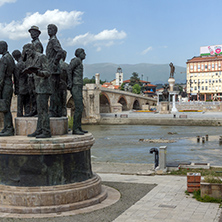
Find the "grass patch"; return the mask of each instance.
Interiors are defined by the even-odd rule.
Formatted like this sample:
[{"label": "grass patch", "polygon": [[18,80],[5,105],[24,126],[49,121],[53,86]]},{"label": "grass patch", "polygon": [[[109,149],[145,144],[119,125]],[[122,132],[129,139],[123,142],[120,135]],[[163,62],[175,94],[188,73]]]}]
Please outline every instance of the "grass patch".
[{"label": "grass patch", "polygon": [[197,169],[185,168],[181,168],[177,171],[172,171],[171,170],[170,175],[184,175],[184,176],[188,174],[186,173],[201,173],[201,176],[205,176],[210,175],[213,177],[215,177],[222,176],[222,168],[218,168],[210,167],[210,169],[205,169],[201,168]]},{"label": "grass patch", "polygon": [[73,128],[73,117],[68,116],[68,128],[71,129]]},{"label": "grass patch", "polygon": [[217,183],[221,184],[222,182],[222,181],[217,175],[216,177],[211,175],[206,175],[204,178],[203,182],[210,183]]},{"label": "grass patch", "polygon": [[201,202],[205,202],[218,203],[222,203],[222,199],[219,199],[211,197],[207,195],[206,195],[203,197],[201,197],[201,194],[200,189],[198,190],[193,192],[193,198],[194,198],[199,201]]}]

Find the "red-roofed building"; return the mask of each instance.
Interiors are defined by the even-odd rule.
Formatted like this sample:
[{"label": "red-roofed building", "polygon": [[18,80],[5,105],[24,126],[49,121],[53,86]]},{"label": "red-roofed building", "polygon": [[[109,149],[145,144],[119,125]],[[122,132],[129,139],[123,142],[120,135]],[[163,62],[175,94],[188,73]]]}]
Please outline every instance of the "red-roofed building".
[{"label": "red-roofed building", "polygon": [[222,45],[215,46],[208,46],[200,48],[200,56],[194,57],[191,59],[187,60],[187,89],[188,97],[192,100],[202,100],[200,101],[212,100],[216,97],[222,95],[222,54],[221,49]]}]

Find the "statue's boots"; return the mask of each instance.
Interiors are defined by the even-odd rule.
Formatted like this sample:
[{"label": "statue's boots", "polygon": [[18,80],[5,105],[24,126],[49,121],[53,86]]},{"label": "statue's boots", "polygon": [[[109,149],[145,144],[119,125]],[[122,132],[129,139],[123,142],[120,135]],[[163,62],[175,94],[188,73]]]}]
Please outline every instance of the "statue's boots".
[{"label": "statue's boots", "polygon": [[29,137],[35,137],[40,134],[42,133],[38,133],[35,131],[34,133],[26,135]]},{"label": "statue's boots", "polygon": [[0,136],[14,136],[14,129],[13,128],[11,129],[7,129],[0,133]]},{"label": "statue's boots", "polygon": [[84,133],[88,133],[88,131],[84,130],[80,127],[79,130]]},{"label": "statue's boots", "polygon": [[74,130],[73,130],[72,134],[79,135],[84,135],[84,132],[83,132],[78,129]]},{"label": "statue's boots", "polygon": [[41,133],[43,134],[36,135],[36,138],[50,138],[51,136],[51,134],[47,134]]}]

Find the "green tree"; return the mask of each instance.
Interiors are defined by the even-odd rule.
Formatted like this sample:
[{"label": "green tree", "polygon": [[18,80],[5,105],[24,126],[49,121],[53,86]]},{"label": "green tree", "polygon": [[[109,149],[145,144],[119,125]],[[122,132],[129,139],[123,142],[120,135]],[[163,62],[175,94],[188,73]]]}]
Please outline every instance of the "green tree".
[{"label": "green tree", "polygon": [[132,92],[136,94],[140,94],[141,90],[141,86],[139,84],[135,84],[133,87],[133,91]]},{"label": "green tree", "polygon": [[124,91],[125,90],[124,87],[126,83],[122,83],[120,87],[120,90]]},{"label": "green tree", "polygon": [[141,81],[140,83],[140,78],[138,77],[138,73],[134,72],[133,71],[131,78],[130,76],[130,81],[129,85],[134,86],[136,84],[142,85]]}]

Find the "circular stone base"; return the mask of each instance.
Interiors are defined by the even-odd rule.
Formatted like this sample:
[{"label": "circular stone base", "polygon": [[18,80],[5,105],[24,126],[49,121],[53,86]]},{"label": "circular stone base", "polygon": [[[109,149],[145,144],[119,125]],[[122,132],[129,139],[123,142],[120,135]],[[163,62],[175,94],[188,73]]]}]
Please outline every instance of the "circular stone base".
[{"label": "circular stone base", "polygon": [[55,213],[69,211],[86,207],[102,202],[107,196],[107,190],[101,187],[101,180],[99,176],[95,174],[93,178],[83,182],[76,183],[64,185],[41,187],[20,187],[0,185],[0,212],[6,213],[25,214],[38,214]]},{"label": "circular stone base", "polygon": [[[15,119],[15,135],[26,136],[29,134],[31,134],[36,130],[37,124],[37,117],[18,117],[16,118]],[[68,133],[68,118],[66,117],[51,117],[50,119],[50,123],[51,135],[63,135]]]}]

